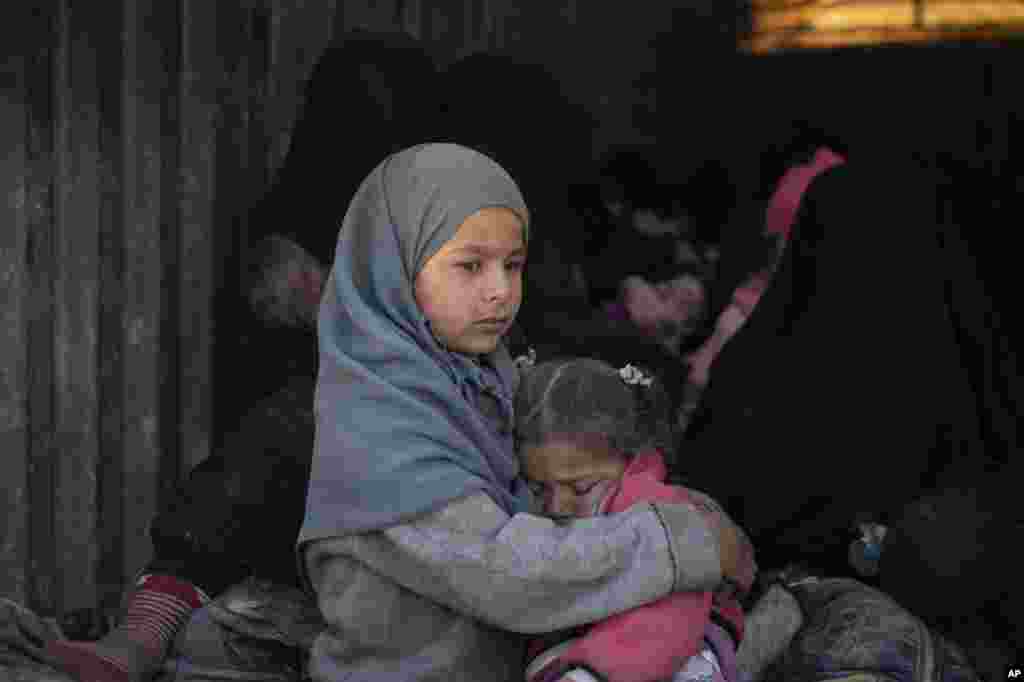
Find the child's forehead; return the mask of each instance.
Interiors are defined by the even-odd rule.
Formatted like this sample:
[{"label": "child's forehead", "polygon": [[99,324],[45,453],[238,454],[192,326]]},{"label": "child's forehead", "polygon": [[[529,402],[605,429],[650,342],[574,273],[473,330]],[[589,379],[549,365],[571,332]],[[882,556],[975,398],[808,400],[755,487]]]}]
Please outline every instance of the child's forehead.
[{"label": "child's forehead", "polygon": [[521,455],[523,459],[523,475],[528,479],[540,482],[569,481],[596,476],[614,476],[621,475],[623,456],[608,446],[607,441],[590,440],[589,445],[578,438],[560,438],[539,444],[526,446],[521,449]]},{"label": "child's forehead", "polygon": [[560,435],[548,438],[539,443],[524,446],[523,455],[529,460],[566,463],[586,462],[600,459],[609,455],[611,451],[608,438],[595,434],[580,434],[569,436]]},{"label": "child's forehead", "polygon": [[521,216],[511,209],[500,207],[485,207],[473,213],[458,226],[446,245],[451,250],[472,250],[485,253],[514,250],[522,250],[526,248],[526,226]]},{"label": "child's forehead", "polygon": [[580,468],[588,465],[597,459],[592,452],[579,448],[569,440],[555,443],[550,442],[538,445],[524,447],[521,453],[526,477],[535,480],[545,480],[560,479],[570,477]]}]

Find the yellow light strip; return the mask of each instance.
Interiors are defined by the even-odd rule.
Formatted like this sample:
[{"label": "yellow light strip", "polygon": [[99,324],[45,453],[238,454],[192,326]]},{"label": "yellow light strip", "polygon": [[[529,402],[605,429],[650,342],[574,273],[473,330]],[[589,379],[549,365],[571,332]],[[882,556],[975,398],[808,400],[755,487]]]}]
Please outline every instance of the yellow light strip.
[{"label": "yellow light strip", "polygon": [[834,48],[889,44],[912,44],[957,41],[972,41],[1024,39],[1024,23],[1014,25],[950,29],[946,28],[917,29],[909,28],[877,28],[836,31],[803,31],[753,35],[741,43],[740,49],[751,54],[761,54],[792,49]]},{"label": "yellow light strip", "polygon": [[828,6],[809,5],[774,11],[754,13],[754,31],[758,33],[799,28],[806,30],[841,30],[851,28],[864,28],[896,26],[913,26],[915,18],[914,4],[909,0],[894,2],[883,0],[870,0],[866,2],[854,3],[849,2]]},{"label": "yellow light strip", "polygon": [[740,48],[750,52],[766,52],[781,49],[808,47],[830,47],[887,43],[914,43],[947,40],[999,39],[1009,37],[1024,37],[1024,0],[983,1],[924,0],[919,14],[914,0],[826,0],[819,2],[804,0],[753,0],[753,32]]},{"label": "yellow light strip", "polygon": [[1024,22],[1024,3],[1016,2],[925,2],[924,7],[925,26],[950,25],[959,25],[976,26],[990,24],[998,24]]},{"label": "yellow light strip", "polygon": [[752,0],[751,5],[755,13],[762,12],[766,12],[811,6],[823,7],[847,4],[852,0]]}]

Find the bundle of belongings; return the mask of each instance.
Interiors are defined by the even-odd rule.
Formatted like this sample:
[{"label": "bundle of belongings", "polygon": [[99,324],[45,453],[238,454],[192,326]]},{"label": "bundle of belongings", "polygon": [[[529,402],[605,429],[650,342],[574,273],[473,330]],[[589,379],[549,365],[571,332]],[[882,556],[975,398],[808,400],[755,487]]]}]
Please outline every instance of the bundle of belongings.
[{"label": "bundle of belongings", "polygon": [[[300,590],[263,580],[248,579],[232,587],[194,613],[175,641],[163,666],[154,679],[159,682],[202,681],[292,682],[303,679],[306,654],[316,636],[324,626],[315,602]],[[62,628],[52,619],[43,618],[16,602],[0,599],[0,682],[73,682],[73,678],[58,670],[47,658],[44,647],[49,640],[66,638]]]},{"label": "bundle of belongings", "polygon": [[[852,579],[824,579],[794,574],[782,575],[750,611],[744,642],[737,655],[738,676],[743,682],[791,680],[861,682],[979,682],[961,651],[881,592]],[[305,658],[323,624],[314,600],[295,588],[250,578],[234,586],[196,612],[176,640],[162,669],[154,678],[159,682],[295,682],[306,678]],[[65,637],[59,625],[10,600],[0,600],[0,682],[74,682],[45,660],[45,642]]]}]

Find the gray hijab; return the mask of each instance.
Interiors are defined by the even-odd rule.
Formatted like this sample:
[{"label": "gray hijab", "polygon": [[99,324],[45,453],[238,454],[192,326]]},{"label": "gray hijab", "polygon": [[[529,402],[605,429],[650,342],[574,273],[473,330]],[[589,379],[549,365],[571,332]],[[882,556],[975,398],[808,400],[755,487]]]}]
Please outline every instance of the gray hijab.
[{"label": "gray hijab", "polygon": [[379,165],[361,185],[342,221],[333,267],[321,305],[319,320],[319,372],[316,393],[316,438],[301,542],[385,528],[440,508],[452,500],[483,490],[510,514],[526,510],[529,496],[519,477],[510,428],[496,428],[480,410],[481,395],[488,394],[499,406],[502,417],[511,428],[515,371],[503,345],[490,356],[474,359],[447,351],[437,341],[414,298],[414,280],[426,261],[451,239],[464,220],[484,207],[506,207],[528,221],[526,205],[513,179],[489,157],[455,144],[426,144],[395,153]]}]

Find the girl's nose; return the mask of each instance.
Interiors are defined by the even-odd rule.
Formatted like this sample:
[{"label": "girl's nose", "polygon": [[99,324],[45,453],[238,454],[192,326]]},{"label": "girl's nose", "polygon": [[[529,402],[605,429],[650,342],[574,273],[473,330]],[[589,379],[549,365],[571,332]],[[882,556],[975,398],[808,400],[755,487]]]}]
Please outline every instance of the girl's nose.
[{"label": "girl's nose", "polygon": [[486,294],[487,300],[501,300],[508,297],[513,287],[512,276],[505,268],[497,268],[491,274],[486,283]]},{"label": "girl's nose", "polygon": [[554,486],[550,491],[547,498],[547,507],[546,512],[550,514],[563,516],[575,514],[575,496],[562,486]]}]

